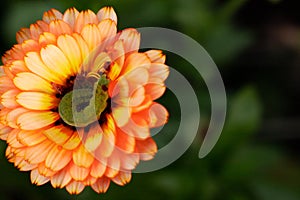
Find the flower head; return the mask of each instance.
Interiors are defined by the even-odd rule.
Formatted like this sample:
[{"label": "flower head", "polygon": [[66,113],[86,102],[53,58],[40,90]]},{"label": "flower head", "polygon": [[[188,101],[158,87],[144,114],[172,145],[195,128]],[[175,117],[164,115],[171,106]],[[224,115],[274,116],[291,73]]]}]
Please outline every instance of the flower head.
[{"label": "flower head", "polygon": [[3,66],[1,66],[3,73],[0,79],[0,139],[7,141],[6,157],[21,171],[31,171],[31,182],[40,186],[50,181],[53,187],[65,188],[70,194],[78,194],[87,186],[91,186],[98,193],[106,192],[111,181],[122,186],[131,180],[131,172],[141,160],[149,160],[155,155],[157,148],[155,141],[151,138],[150,129],[167,123],[168,113],[164,107],[153,101],[163,95],[165,88],[164,82],[168,75],[168,67],[164,64],[165,57],[160,50],[151,50],[139,53],[140,35],[135,29],[127,29],[117,32],[117,15],[111,7],[104,7],[96,14],[89,10],[80,12],[73,8],[66,10],[64,14],[54,9],[45,12],[42,20],[38,21],[29,28],[23,28],[17,34],[17,42],[2,58]]}]

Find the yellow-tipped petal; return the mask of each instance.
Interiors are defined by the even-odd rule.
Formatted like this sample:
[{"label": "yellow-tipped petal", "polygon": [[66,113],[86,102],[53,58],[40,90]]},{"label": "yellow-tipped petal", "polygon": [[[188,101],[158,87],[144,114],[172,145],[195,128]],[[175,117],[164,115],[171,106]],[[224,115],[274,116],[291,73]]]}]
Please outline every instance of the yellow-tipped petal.
[{"label": "yellow-tipped petal", "polygon": [[16,97],[16,101],[22,106],[28,109],[35,110],[49,110],[58,106],[59,100],[54,96],[46,93],[36,92],[20,92]]},{"label": "yellow-tipped petal", "polygon": [[49,178],[41,175],[38,171],[38,169],[33,169],[35,170],[32,170],[30,175],[31,181],[34,184],[38,185],[42,185],[46,183],[50,180]]},{"label": "yellow-tipped petal", "polygon": [[17,123],[20,128],[24,130],[34,130],[42,128],[54,123],[56,121],[60,118],[58,113],[49,111],[42,112],[34,111],[29,111],[31,112],[27,112],[21,115],[17,118]]},{"label": "yellow-tipped petal", "polygon": [[102,40],[113,38],[116,34],[117,33],[117,29],[115,21],[114,21],[110,19],[104,19],[106,20],[102,20],[98,25],[98,27],[100,31]]},{"label": "yellow-tipped petal", "polygon": [[97,125],[93,125],[95,126],[92,126],[87,134],[86,139],[82,142],[84,143],[84,147],[90,152],[92,152],[98,148],[101,143],[103,135],[103,130]]},{"label": "yellow-tipped petal", "polygon": [[148,56],[152,63],[165,63],[166,58],[165,54],[164,56],[161,50],[149,50],[144,53]]},{"label": "yellow-tipped petal", "polygon": [[75,25],[74,27],[74,31],[78,33],[80,33],[85,26],[89,24],[98,24],[98,20],[96,15],[95,14],[95,13],[90,10],[87,10],[80,12],[76,19]]},{"label": "yellow-tipped petal", "polygon": [[99,178],[103,176],[106,170],[106,165],[107,159],[103,159],[100,161],[95,160],[92,165],[91,168],[90,175],[96,178]]},{"label": "yellow-tipped petal", "polygon": [[133,53],[126,57],[126,59],[124,64],[124,68],[122,70],[121,74],[125,74],[137,68],[142,68],[140,67],[149,68],[151,66],[151,62],[149,58],[145,55],[147,54],[139,53]]},{"label": "yellow-tipped petal", "polygon": [[66,186],[66,190],[71,194],[77,194],[81,193],[84,189],[85,186],[84,185],[82,182],[73,181],[67,184],[69,185]]},{"label": "yellow-tipped petal", "polygon": [[71,70],[72,74],[77,74],[77,73],[79,70],[80,66],[82,63],[82,61],[81,52],[77,42],[76,41],[72,36],[68,35],[63,35],[59,37],[58,36],[57,43],[58,47],[59,47],[70,62],[71,66]]},{"label": "yellow-tipped petal", "polygon": [[46,158],[50,150],[54,148],[55,144],[48,140],[44,140],[44,141],[36,145],[31,147],[27,147],[25,151],[24,158],[25,159],[32,164],[37,164],[42,162],[45,161]]},{"label": "yellow-tipped petal", "polygon": [[140,33],[138,33],[136,29],[130,28],[126,29],[124,29],[121,33],[119,37],[119,39],[123,40],[124,44],[125,53],[129,53],[136,52],[139,50],[140,42]]},{"label": "yellow-tipped petal", "polygon": [[39,131],[29,131],[21,130],[17,135],[17,140],[21,143],[26,146],[33,146],[38,144],[46,140],[47,138]]},{"label": "yellow-tipped petal", "polygon": [[99,45],[102,39],[101,38],[101,34],[98,28],[95,24],[86,24],[88,25],[84,26],[81,32],[81,34],[84,39],[88,45],[89,49],[92,50]]},{"label": "yellow-tipped petal", "polygon": [[73,135],[74,131],[69,128],[62,125],[60,126],[55,126],[48,129],[44,131],[43,132],[44,135],[50,140],[59,145],[61,145],[63,144]]},{"label": "yellow-tipped petal", "polygon": [[55,91],[49,82],[33,73],[29,72],[21,72],[23,73],[18,73],[14,79],[13,78],[13,82],[20,90],[29,91],[45,92],[49,94],[54,94],[55,92]]},{"label": "yellow-tipped petal", "polygon": [[46,47],[49,44],[56,44],[56,36],[53,34],[49,32],[46,32],[42,33],[39,37],[39,44],[41,47],[42,48]]},{"label": "yellow-tipped petal", "polygon": [[1,99],[0,97],[1,102],[0,103],[7,108],[15,108],[19,106],[20,106],[16,101],[16,94],[17,96],[20,92],[19,90],[13,89],[14,90],[10,90],[2,94]]},{"label": "yellow-tipped petal", "polygon": [[[64,79],[60,76],[58,76],[44,64],[40,56],[37,52],[30,52],[26,54],[25,58],[25,62],[29,70],[43,78],[48,80],[48,81],[63,85],[64,83]],[[57,69],[52,69],[55,70]]]},{"label": "yellow-tipped petal", "polygon": [[64,169],[58,172],[54,175],[51,178],[51,182],[52,186],[56,188],[57,187],[61,188],[66,186],[72,179],[72,178],[68,170],[69,170],[68,168],[64,168]]},{"label": "yellow-tipped petal", "polygon": [[108,158],[106,171],[105,172],[105,176],[111,178],[115,177],[118,173],[120,168],[120,161],[119,157],[115,156],[117,155],[115,153],[114,156],[111,156]]},{"label": "yellow-tipped petal", "polygon": [[102,178],[98,178],[98,179],[92,186],[91,184],[92,189],[98,193],[105,193],[108,189],[110,184],[110,180],[108,178],[104,177]]},{"label": "yellow-tipped petal", "polygon": [[44,22],[49,23],[54,20],[58,19],[62,19],[63,15],[58,10],[54,9],[50,9],[50,10],[44,13],[43,17],[43,21],[46,21]]},{"label": "yellow-tipped petal", "polygon": [[53,147],[48,154],[46,159],[45,162],[45,166],[49,168],[54,171],[58,171],[62,169],[71,161],[72,157],[72,151],[67,150],[63,148],[60,146],[57,145]]},{"label": "yellow-tipped petal", "polygon": [[157,146],[155,142],[152,138],[148,138],[144,140],[137,140],[136,143],[136,147],[135,152],[139,154],[141,160],[148,160],[152,159],[157,151]]},{"label": "yellow-tipped petal", "polygon": [[89,168],[93,162],[94,160],[94,158],[92,154],[85,149],[84,145],[81,144],[75,151],[74,149],[73,156],[73,161],[76,165],[80,167]]},{"label": "yellow-tipped petal", "polygon": [[73,30],[75,23],[77,16],[78,18],[79,12],[76,10],[78,9],[72,8],[70,8],[66,10],[63,16],[63,20],[68,23],[71,27]]},{"label": "yellow-tipped petal", "polygon": [[22,114],[29,111],[30,110],[28,110],[24,108],[20,107],[21,108],[17,108],[12,110],[8,113],[7,114],[6,119],[8,127],[9,125],[12,128],[18,128],[17,122],[17,118]]},{"label": "yellow-tipped petal", "polygon": [[71,27],[65,22],[61,20],[53,20],[55,21],[51,21],[49,25],[49,32],[50,32],[57,36],[64,34],[71,34],[73,32]]},{"label": "yellow-tipped petal", "polygon": [[10,66],[10,71],[15,75],[21,72],[28,71],[28,68],[26,66],[24,61],[22,60],[17,60],[13,62],[12,63]]},{"label": "yellow-tipped petal", "polygon": [[112,107],[112,114],[116,123],[119,127],[122,127],[127,124],[131,115],[131,109],[128,107],[116,106],[118,107]]},{"label": "yellow-tipped petal", "polygon": [[17,32],[16,37],[18,43],[20,44],[24,42],[26,40],[31,38],[30,29],[26,28],[21,28],[23,29],[19,29],[21,30]]},{"label": "yellow-tipped petal", "polygon": [[63,53],[57,46],[50,44],[41,50],[41,57],[46,66],[54,72],[55,72],[56,76],[58,73],[61,77],[65,78],[68,78],[71,74],[71,66],[69,61]]},{"label": "yellow-tipped petal", "polygon": [[56,172],[57,171],[54,171],[47,167],[44,162],[40,163],[38,165],[38,170],[39,174],[46,177],[50,177],[54,175]]},{"label": "yellow-tipped petal", "polygon": [[101,9],[100,9],[97,14],[98,20],[101,21],[106,19],[110,19],[116,23],[117,25],[117,16],[113,8],[111,7],[105,7]]},{"label": "yellow-tipped petal", "polygon": [[73,150],[74,149],[82,142],[80,137],[77,134],[75,130],[72,135],[66,142],[66,143],[63,144],[63,148],[70,150]]},{"label": "yellow-tipped petal", "polygon": [[80,167],[73,163],[73,165],[72,163],[69,169],[70,174],[73,179],[77,181],[82,181],[89,175],[89,171],[90,171],[88,168]]},{"label": "yellow-tipped petal", "polygon": [[132,153],[134,151],[135,145],[135,138],[132,136],[126,133],[120,129],[118,128],[116,132],[117,133],[116,140],[116,147],[121,151],[123,151],[127,153]]},{"label": "yellow-tipped petal", "polygon": [[117,176],[116,176],[113,178],[112,179],[113,182],[121,186],[122,186],[128,183],[129,181],[130,183],[131,177],[131,172],[121,171],[120,171]]}]

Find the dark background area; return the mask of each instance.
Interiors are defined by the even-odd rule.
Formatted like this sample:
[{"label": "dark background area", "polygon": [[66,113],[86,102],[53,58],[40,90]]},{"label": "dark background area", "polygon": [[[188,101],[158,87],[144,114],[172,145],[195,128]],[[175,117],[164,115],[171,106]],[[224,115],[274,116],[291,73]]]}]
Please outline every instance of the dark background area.
[{"label": "dark background area", "polygon": [[[126,187],[112,185],[106,194],[97,194],[87,187],[79,196],[71,196],[63,189],[53,189],[50,184],[39,187],[30,184],[29,173],[17,171],[5,158],[5,142],[0,142],[0,199],[157,199],[194,199],[213,200],[217,199],[242,200],[252,199],[265,200],[300,200],[300,146],[300,111],[299,107],[300,93],[300,2],[289,0],[205,0],[201,1],[193,0],[140,1],[136,0],[119,1],[115,0],[105,1],[34,1],[12,0],[1,3],[0,22],[0,49],[2,56],[15,42],[15,33],[22,27],[26,27],[42,17],[43,12],[53,7],[61,11],[73,6],[79,10],[90,9],[96,12],[103,5],[112,5],[116,11],[119,19],[118,28],[155,26],[177,30],[193,38],[207,50],[219,68],[226,88],[228,100],[228,111],[225,126],[220,139],[211,153],[203,159],[198,159],[198,153],[201,143],[201,133],[205,130],[210,112],[210,101],[203,81],[199,83],[198,76],[192,76],[191,66],[179,57],[166,52],[168,65],[177,69],[189,79],[197,93],[200,103],[201,111],[204,111],[198,137],[193,144],[181,158],[169,166],[158,171],[144,174],[133,174],[133,179]],[[172,137],[178,126],[178,106],[171,92],[167,92],[160,100],[173,115],[168,124],[156,139],[159,145],[166,144]]]}]

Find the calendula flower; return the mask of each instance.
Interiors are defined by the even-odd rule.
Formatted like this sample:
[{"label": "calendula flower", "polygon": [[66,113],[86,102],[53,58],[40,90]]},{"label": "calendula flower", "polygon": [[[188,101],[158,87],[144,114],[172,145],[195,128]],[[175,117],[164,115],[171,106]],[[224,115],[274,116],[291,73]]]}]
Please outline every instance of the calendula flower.
[{"label": "calendula flower", "polygon": [[45,12],[42,19],[29,27],[21,29],[17,34],[17,42],[2,58],[3,66],[1,66],[3,73],[0,79],[0,138],[7,142],[6,157],[21,171],[30,171],[31,182],[40,186],[50,181],[53,187],[64,188],[71,194],[78,194],[87,186],[91,186],[98,193],[106,192],[111,181],[122,186],[131,180],[131,172],[141,160],[151,160],[157,151],[157,146],[150,134],[150,129],[165,124],[168,117],[168,112],[164,107],[154,101],[164,93],[165,87],[164,82],[170,72],[165,64],[165,57],[160,50],[149,50],[145,52],[139,52],[140,36],[136,29],[127,29],[117,32],[117,15],[111,7],[104,7],[96,14],[89,10],[80,12],[73,8],[66,10],[63,14],[54,9]]}]

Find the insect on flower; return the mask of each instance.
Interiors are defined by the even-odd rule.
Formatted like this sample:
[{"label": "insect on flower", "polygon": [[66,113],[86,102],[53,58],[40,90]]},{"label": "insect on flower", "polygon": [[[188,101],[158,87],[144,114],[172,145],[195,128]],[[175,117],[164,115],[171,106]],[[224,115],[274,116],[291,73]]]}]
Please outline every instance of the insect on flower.
[{"label": "insect on flower", "polygon": [[150,129],[165,124],[168,118],[168,111],[155,100],[162,96],[166,88],[164,82],[170,72],[165,63],[165,57],[160,50],[149,50],[145,52],[139,52],[140,36],[136,29],[130,28],[117,32],[117,16],[112,7],[104,7],[96,14],[89,10],[79,12],[74,8],[67,9],[63,14],[54,9],[45,12],[42,19],[33,24],[28,28],[22,28],[17,34],[17,43],[2,58],[3,66],[1,66],[3,72],[0,78],[0,138],[7,142],[6,157],[21,171],[30,171],[32,183],[40,185],[50,182],[53,187],[64,188],[71,194],[79,194],[86,186],[90,186],[98,193],[106,192],[111,181],[122,186],[131,180],[131,172],[141,160],[151,160],[157,151],[157,146],[150,134]]}]

